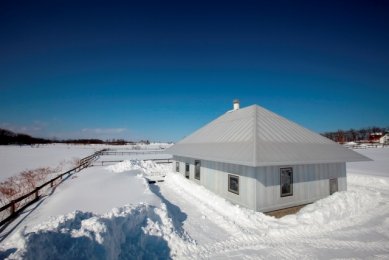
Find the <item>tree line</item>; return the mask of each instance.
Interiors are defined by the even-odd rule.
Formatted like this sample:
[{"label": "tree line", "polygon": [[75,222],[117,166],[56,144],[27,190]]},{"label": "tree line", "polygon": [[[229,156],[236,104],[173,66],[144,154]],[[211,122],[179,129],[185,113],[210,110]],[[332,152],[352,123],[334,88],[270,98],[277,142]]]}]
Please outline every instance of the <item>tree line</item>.
[{"label": "tree line", "polygon": [[374,127],[368,127],[359,129],[339,130],[332,132],[328,132],[322,133],[322,135],[336,142],[342,142],[340,143],[348,142],[352,142],[369,141],[371,134],[376,133],[380,133],[384,134],[388,132],[389,132],[389,127],[384,128],[380,127],[372,126]]},{"label": "tree line", "polygon": [[[46,144],[55,143],[78,144],[105,144],[116,145],[135,144],[135,142],[129,141],[122,139],[112,139],[103,141],[99,139],[76,139],[60,140],[56,140],[41,138],[37,138],[26,134],[16,133],[12,131],[5,129],[0,129],[0,145],[9,145],[13,144],[20,145],[25,145]],[[150,144],[149,140],[142,140],[141,143]]]}]

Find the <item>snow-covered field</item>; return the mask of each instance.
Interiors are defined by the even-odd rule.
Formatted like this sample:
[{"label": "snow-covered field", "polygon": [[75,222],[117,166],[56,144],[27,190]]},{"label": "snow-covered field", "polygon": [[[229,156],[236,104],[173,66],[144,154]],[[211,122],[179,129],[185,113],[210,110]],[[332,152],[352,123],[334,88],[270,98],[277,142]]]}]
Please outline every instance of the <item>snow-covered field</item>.
[{"label": "snow-covered field", "polygon": [[[200,186],[195,184],[170,170],[170,165],[156,164],[151,162],[125,161],[115,165],[89,168],[78,173],[59,186],[48,196],[25,212],[11,225],[1,231],[0,258],[20,259],[121,259],[145,258],[240,259],[332,259],[336,258],[369,259],[389,259],[389,148],[357,150],[375,161],[348,164],[348,192],[340,192],[305,207],[299,213],[278,219],[234,205]],[[150,175],[166,175],[164,183],[148,184],[144,179]]]},{"label": "snow-covered field", "polygon": [[1,163],[0,172],[0,182],[12,176],[16,176],[21,172],[25,170],[29,170],[42,167],[47,167],[56,168],[61,165],[64,170],[74,165],[74,160],[82,158],[92,154],[100,148],[92,146],[55,144],[53,145],[40,145],[39,147],[25,146],[0,146],[0,158]]},{"label": "snow-covered field", "polygon": [[[153,150],[159,150],[170,146],[169,144],[161,143],[154,143],[149,145],[127,145],[123,146],[95,145],[84,145],[54,144],[34,146],[20,146],[16,145],[8,146],[0,145],[0,182],[3,181],[9,177],[18,175],[21,172],[25,170],[30,170],[42,167],[61,168],[62,172],[74,166],[74,161],[90,155],[99,150],[109,148],[114,149],[119,152],[137,152]],[[128,159],[131,157],[122,156],[122,158],[115,157],[111,160]],[[147,157],[139,155],[140,160]],[[160,158],[169,158],[165,155]],[[106,158],[107,161],[110,158]]]}]

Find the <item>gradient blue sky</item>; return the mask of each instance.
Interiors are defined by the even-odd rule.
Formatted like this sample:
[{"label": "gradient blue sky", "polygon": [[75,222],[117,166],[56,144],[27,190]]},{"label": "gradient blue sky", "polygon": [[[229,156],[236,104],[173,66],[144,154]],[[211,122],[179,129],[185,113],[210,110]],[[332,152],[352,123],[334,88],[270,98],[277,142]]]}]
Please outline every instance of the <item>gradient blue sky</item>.
[{"label": "gradient blue sky", "polygon": [[230,109],[234,98],[239,98],[242,106],[258,104],[317,132],[371,126],[389,126],[389,1],[134,1],[0,1],[0,127],[43,137],[72,138],[82,137],[140,139],[177,141]]}]

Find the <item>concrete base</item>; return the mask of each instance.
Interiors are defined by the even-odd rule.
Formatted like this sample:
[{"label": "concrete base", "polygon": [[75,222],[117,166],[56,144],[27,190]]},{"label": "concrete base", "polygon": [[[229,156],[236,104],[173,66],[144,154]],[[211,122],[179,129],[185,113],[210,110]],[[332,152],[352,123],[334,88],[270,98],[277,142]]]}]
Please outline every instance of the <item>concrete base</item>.
[{"label": "concrete base", "polygon": [[264,214],[271,216],[273,216],[277,218],[280,218],[286,215],[294,214],[298,212],[299,210],[309,204],[303,204],[305,205],[294,206],[296,207],[291,207],[274,211],[268,212],[264,212]]}]

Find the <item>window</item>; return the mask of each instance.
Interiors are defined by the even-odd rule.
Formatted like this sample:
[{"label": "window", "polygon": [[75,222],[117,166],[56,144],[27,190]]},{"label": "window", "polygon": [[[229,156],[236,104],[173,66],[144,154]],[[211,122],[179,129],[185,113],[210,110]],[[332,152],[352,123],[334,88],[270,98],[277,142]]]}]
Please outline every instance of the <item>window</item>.
[{"label": "window", "polygon": [[194,164],[195,166],[195,179],[200,180],[200,172],[201,164],[199,160],[195,160]]},{"label": "window", "polygon": [[231,192],[239,195],[239,176],[234,175],[230,175],[229,173],[228,178],[228,191],[230,191]]},{"label": "window", "polygon": [[190,171],[190,166],[187,162],[185,165],[185,177],[189,179]]},{"label": "window", "polygon": [[180,172],[180,163],[178,162],[176,162],[176,172]]},{"label": "window", "polygon": [[293,194],[293,170],[290,166],[290,168],[281,168],[280,171],[280,181],[281,197],[290,196],[294,195]]},{"label": "window", "polygon": [[338,179],[336,178],[332,179],[329,180],[330,191],[330,195],[331,195],[336,192],[338,191]]}]

